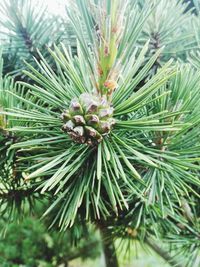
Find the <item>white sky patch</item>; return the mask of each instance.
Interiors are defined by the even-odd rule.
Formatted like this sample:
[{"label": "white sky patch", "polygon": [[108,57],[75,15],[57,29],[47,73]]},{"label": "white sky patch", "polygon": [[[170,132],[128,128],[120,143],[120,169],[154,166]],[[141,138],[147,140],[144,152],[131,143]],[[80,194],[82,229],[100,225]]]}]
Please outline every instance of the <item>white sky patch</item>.
[{"label": "white sky patch", "polygon": [[[67,0],[41,0],[40,3],[44,3],[46,6],[47,4],[48,10],[50,13],[62,16],[66,16],[66,12],[65,9],[66,3],[69,1]],[[36,2],[39,0],[31,0]]]}]

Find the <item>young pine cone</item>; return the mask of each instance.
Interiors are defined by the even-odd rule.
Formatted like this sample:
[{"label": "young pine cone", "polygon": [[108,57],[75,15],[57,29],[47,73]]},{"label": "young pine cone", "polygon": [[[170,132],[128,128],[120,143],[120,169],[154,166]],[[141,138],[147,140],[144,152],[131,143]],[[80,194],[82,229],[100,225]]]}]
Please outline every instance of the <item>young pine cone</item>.
[{"label": "young pine cone", "polygon": [[69,108],[62,113],[61,117],[64,123],[63,128],[62,126],[63,131],[67,132],[74,141],[81,144],[86,143],[89,145],[96,145],[102,141],[103,137],[108,134],[111,130],[112,126],[115,124],[115,120],[112,118],[114,109],[110,105],[106,99],[106,98],[91,94],[87,93],[82,93],[78,99],[73,99],[70,104]]}]

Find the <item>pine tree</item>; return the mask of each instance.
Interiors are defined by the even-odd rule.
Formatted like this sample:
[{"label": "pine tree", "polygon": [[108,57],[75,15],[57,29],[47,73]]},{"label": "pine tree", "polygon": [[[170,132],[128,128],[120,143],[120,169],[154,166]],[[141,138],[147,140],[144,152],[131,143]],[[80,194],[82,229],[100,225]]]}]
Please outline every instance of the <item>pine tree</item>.
[{"label": "pine tree", "polygon": [[[199,252],[199,160],[199,117],[200,109],[198,100],[200,92],[199,84],[200,74],[197,64],[198,59],[193,51],[188,64],[188,52],[198,45],[197,33],[195,36],[196,18],[186,8],[181,1],[177,2],[163,0],[151,6],[149,1],[127,1],[115,0],[111,1],[77,0],[71,3],[67,11],[77,42],[77,50],[74,54],[72,48],[63,44],[49,48],[49,57],[46,52],[36,50],[35,63],[26,63],[26,82],[21,81],[15,85],[11,78],[3,77],[1,84],[1,150],[6,152],[2,158],[1,163],[4,168],[11,170],[11,177],[3,180],[5,172],[0,176],[5,185],[2,191],[10,196],[13,186],[20,194],[11,194],[11,201],[16,203],[17,196],[31,199],[35,197],[47,198],[50,204],[44,215],[53,216],[52,225],[59,226],[61,230],[65,230],[76,222],[92,222],[101,231],[106,258],[107,267],[118,267],[118,262],[113,241],[115,238],[136,239],[155,248],[154,239],[170,244],[171,250],[178,255],[179,266],[193,265]],[[13,173],[15,169],[19,174],[13,183]],[[161,14],[161,10],[165,10],[165,16],[155,16]],[[174,264],[174,259],[168,259],[169,263]],[[173,7],[174,16],[170,15]],[[167,60],[173,56],[175,60]],[[9,79],[12,86],[7,85]],[[6,199],[3,194],[2,201]],[[189,31],[185,24],[189,25]]]}]

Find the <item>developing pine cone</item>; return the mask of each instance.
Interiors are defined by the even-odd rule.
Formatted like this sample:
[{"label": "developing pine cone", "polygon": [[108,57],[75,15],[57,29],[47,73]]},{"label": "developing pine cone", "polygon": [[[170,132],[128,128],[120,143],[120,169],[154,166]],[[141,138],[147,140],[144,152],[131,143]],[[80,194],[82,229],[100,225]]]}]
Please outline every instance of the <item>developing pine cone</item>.
[{"label": "developing pine cone", "polygon": [[87,93],[82,93],[80,97],[71,101],[69,108],[63,112],[61,117],[64,123],[63,128],[62,126],[63,131],[67,132],[72,139],[76,142],[81,144],[85,143],[89,145],[96,145],[102,141],[103,137],[108,134],[111,130],[112,126],[115,124],[115,120],[112,118],[114,109],[110,105],[106,98],[91,94]]}]

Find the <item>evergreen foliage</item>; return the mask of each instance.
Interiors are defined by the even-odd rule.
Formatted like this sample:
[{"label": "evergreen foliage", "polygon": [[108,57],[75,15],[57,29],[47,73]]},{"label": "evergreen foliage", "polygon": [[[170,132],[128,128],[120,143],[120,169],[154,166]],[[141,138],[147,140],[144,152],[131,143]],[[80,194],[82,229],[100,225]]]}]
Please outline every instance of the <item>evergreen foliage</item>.
[{"label": "evergreen foliage", "polygon": [[[77,258],[81,258],[85,261],[88,257],[93,259],[100,255],[100,244],[98,236],[91,230],[89,232],[85,232],[84,237],[79,241],[77,246],[73,246],[71,243],[71,233],[68,231],[62,235],[56,231],[48,231],[44,222],[39,222],[38,218],[31,217],[25,219],[20,223],[12,222],[8,227],[4,236],[1,237],[0,248],[0,263],[2,267],[15,267],[19,266],[36,267],[40,266],[47,267],[60,266],[67,267],[69,262]],[[4,221],[2,219],[1,224],[2,229],[4,226]]]},{"label": "evergreen foliage", "polygon": [[[150,40],[149,47],[149,55],[155,53],[159,48],[164,47],[164,48],[157,62],[158,66],[172,57],[176,59],[179,58],[185,61],[187,56],[187,52],[191,50],[196,47],[196,43],[195,36],[192,23],[195,18],[194,14],[192,12],[188,7],[189,3],[188,2],[169,0],[170,1],[163,0],[159,1],[155,0],[154,2],[154,7],[150,15],[145,24],[142,34],[140,42],[144,44],[148,40]],[[140,0],[140,5],[149,4],[153,1],[145,0]]]},{"label": "evergreen foliage", "polygon": [[[71,38],[58,45],[61,31],[56,31],[60,24],[44,16],[40,21],[38,13],[28,13],[31,9],[24,6],[28,39],[22,33],[23,25],[13,20],[12,8],[5,4],[5,8],[10,11],[8,20],[4,25],[14,31],[13,44],[14,54],[27,59],[23,80],[15,84],[12,77],[2,76],[0,80],[1,148],[1,164],[3,172],[0,176],[2,182],[1,207],[4,211],[11,202],[11,212],[16,205],[20,212],[21,201],[27,199],[31,207],[36,197],[48,200],[48,207],[44,215],[52,217],[51,226],[58,227],[63,230],[73,226],[75,222],[91,222],[99,228],[103,237],[107,236],[111,242],[117,238],[128,239],[138,239],[143,244],[152,238],[167,243],[182,266],[193,266],[200,248],[199,179],[200,143],[199,139],[200,105],[199,100],[200,88],[200,69],[199,54],[198,19],[182,1],[115,0],[111,1],[97,0],[77,0],[70,3],[67,12],[70,23]],[[107,260],[107,266],[117,267],[117,259]],[[51,38],[49,31],[55,29],[56,35]],[[36,46],[32,39],[40,40]],[[74,35],[77,42],[74,52]],[[49,44],[50,48],[44,48],[44,44]],[[105,249],[110,246],[106,240]],[[46,28],[46,33],[42,34],[42,29]],[[72,40],[72,45],[65,45]]]},{"label": "evergreen foliage", "polygon": [[47,47],[51,47],[54,43],[58,43],[66,38],[68,31],[64,31],[64,20],[46,12],[47,7],[39,1],[33,2],[30,0],[10,0],[6,1],[2,1],[0,8],[0,13],[2,17],[0,21],[0,25],[2,28],[2,43],[5,61],[5,73],[11,73],[17,75],[19,80],[23,77],[18,76],[25,67],[24,60],[28,61],[32,64],[34,64],[34,58],[40,60],[38,49],[43,51],[44,55]]}]

